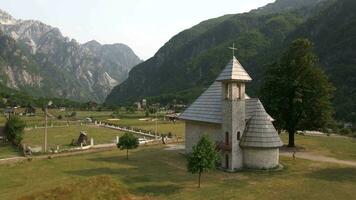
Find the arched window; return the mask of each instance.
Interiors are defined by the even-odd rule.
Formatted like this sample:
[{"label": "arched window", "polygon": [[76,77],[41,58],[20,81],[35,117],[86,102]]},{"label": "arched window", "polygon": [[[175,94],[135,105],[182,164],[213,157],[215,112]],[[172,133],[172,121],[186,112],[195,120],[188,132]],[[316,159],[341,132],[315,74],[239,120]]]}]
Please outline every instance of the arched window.
[{"label": "arched window", "polygon": [[225,99],[229,99],[229,84],[227,83],[225,84],[224,85],[224,91],[225,89],[224,93],[224,97]]},{"label": "arched window", "polygon": [[237,140],[240,140],[241,136],[241,134],[239,130],[237,133]]},{"label": "arched window", "polygon": [[227,131],[225,134],[225,144],[228,145],[229,143],[229,134]]},{"label": "arched window", "polygon": [[241,99],[241,85],[239,84],[237,84],[237,99]]}]

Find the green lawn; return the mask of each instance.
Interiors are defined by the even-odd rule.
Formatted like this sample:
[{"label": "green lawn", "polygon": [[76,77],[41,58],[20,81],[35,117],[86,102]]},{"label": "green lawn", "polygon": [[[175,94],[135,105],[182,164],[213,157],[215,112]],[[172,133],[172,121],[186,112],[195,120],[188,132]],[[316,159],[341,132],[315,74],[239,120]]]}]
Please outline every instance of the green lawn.
[{"label": "green lawn", "polygon": [[[347,160],[356,160],[356,140],[352,138],[336,137],[313,136],[306,136],[296,135],[296,145],[305,148],[305,150],[321,155],[333,157],[338,159]],[[288,134],[282,134],[281,137],[285,144],[288,144]]]},{"label": "green lawn", "polygon": [[[105,119],[109,118],[112,113],[111,111],[60,111],[57,109],[49,109],[49,113],[54,117],[48,117],[48,124],[61,125],[65,125],[69,121],[70,124],[77,124],[81,123],[77,120],[82,120],[88,117],[92,117],[96,118]],[[44,126],[45,122],[45,116],[42,110],[37,108],[35,116],[19,116],[21,119],[25,121],[27,126],[29,127],[40,126]],[[0,126],[4,125],[6,121],[6,119],[3,115],[1,116],[0,117]],[[77,112],[75,117],[70,117],[66,118],[65,115],[69,115],[73,112]],[[63,117],[62,120],[56,119],[60,115]]]},{"label": "green lawn", "polygon": [[[94,143],[96,144],[111,143],[115,141],[117,136],[122,136],[123,132],[111,129],[93,126],[84,125],[80,126],[60,127],[48,128],[48,143],[49,147],[56,147],[56,145],[65,146],[69,145],[73,139],[78,139],[80,131],[84,131],[88,134],[89,138],[94,138]],[[33,146],[39,146],[43,145],[44,135],[44,128],[38,129],[33,129],[25,132],[23,142],[21,143]]]},{"label": "green lawn", "polygon": [[281,163],[286,167],[281,171],[276,172],[246,171],[235,173],[227,173],[219,171],[211,172],[203,175],[202,189],[197,189],[197,176],[187,173],[185,167],[186,163],[184,157],[176,151],[166,151],[160,146],[153,147],[142,147],[130,153],[130,160],[126,160],[124,151],[115,150],[107,152],[37,161],[26,162],[21,164],[14,164],[6,166],[0,166],[0,171],[5,173],[0,173],[0,199],[16,199],[20,197],[24,199],[46,199],[50,196],[55,196],[59,199],[106,199],[118,199],[119,194],[125,199],[129,199],[128,192],[132,198],[159,199],[268,199],[278,200],[292,199],[321,199],[325,200],[344,199],[353,199],[356,195],[355,187],[356,179],[356,168],[351,168],[346,166],[298,160],[282,157]]},{"label": "green lawn", "polygon": [[20,156],[23,154],[16,148],[9,144],[5,144],[1,142],[0,143],[0,159],[5,158]]}]

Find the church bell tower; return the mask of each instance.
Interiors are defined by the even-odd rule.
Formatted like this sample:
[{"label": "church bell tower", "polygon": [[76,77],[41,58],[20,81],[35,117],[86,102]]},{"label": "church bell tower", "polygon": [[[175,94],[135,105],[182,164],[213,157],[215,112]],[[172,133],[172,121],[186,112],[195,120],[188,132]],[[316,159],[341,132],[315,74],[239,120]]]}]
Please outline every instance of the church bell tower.
[{"label": "church bell tower", "polygon": [[[245,83],[250,82],[252,79],[244,69],[233,54],[233,58],[227,65],[223,71],[216,80],[221,83],[222,91],[222,124],[221,128],[222,134],[220,145],[221,153],[221,167],[229,171],[233,171],[241,169],[243,166],[243,156],[242,151],[239,145],[242,135],[244,131],[246,122],[245,111]],[[232,46],[233,53],[236,49]]]}]

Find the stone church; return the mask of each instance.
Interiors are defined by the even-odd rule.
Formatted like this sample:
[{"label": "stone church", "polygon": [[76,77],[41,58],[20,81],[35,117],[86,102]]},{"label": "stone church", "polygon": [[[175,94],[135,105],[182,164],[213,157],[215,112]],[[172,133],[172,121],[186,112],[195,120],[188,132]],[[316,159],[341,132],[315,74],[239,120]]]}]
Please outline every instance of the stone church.
[{"label": "stone church", "polygon": [[279,164],[279,148],[283,145],[279,136],[272,123],[273,119],[268,115],[259,99],[250,98],[245,92],[245,84],[253,80],[234,56],[233,58],[228,64],[212,85],[189,107],[179,117],[186,122],[185,135],[185,141],[186,153],[190,153],[194,145],[198,142],[202,135],[206,134],[216,143],[221,155],[221,167],[228,171],[235,171],[243,168],[262,169],[276,168]]}]

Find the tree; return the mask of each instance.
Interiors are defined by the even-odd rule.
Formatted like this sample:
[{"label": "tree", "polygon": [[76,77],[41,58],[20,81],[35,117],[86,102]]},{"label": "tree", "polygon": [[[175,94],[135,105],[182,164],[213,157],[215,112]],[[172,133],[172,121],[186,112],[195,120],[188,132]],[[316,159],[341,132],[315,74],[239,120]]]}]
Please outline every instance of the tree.
[{"label": "tree", "polygon": [[119,142],[116,146],[122,150],[126,149],[126,157],[128,160],[128,153],[129,149],[134,149],[138,147],[139,146],[139,142],[137,137],[130,133],[125,133],[124,135],[119,138]]},{"label": "tree", "polygon": [[206,135],[204,135],[197,144],[197,145],[193,147],[193,151],[191,155],[188,156],[188,161],[187,166],[188,172],[194,174],[198,173],[198,186],[200,189],[201,177],[202,173],[206,171],[215,169],[217,161],[218,161],[218,153],[215,148],[215,146]]},{"label": "tree", "polygon": [[10,116],[5,125],[5,133],[6,139],[12,143],[12,144],[17,146],[21,144],[23,137],[22,137],[24,130],[25,126],[25,122],[20,119],[19,117],[15,116]]},{"label": "tree", "polygon": [[333,96],[334,88],[324,73],[319,67],[317,56],[313,53],[313,45],[308,39],[297,39],[291,43],[289,49],[285,52],[280,61],[273,64],[267,69],[264,82],[261,89],[262,99],[265,104],[268,111],[275,119],[275,124],[278,130],[285,129],[289,135],[288,147],[295,147],[294,135],[297,130],[314,129],[324,129],[333,123],[333,110],[331,104],[331,100]]}]

